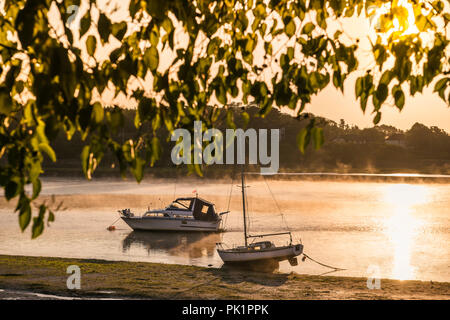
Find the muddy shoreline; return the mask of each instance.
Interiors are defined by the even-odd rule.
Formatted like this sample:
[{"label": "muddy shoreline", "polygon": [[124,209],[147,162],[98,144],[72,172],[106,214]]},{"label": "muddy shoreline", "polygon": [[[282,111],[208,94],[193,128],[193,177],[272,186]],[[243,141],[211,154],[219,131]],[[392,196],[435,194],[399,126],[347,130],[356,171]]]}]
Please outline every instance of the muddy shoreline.
[{"label": "muddy shoreline", "polygon": [[[367,278],[359,278],[328,276],[312,276],[293,273],[289,274],[275,273],[271,274],[238,270],[208,268],[180,265],[132,262],[119,262],[102,260],[54,258],[0,255],[0,299],[208,299],[292,299],[296,300],[315,299],[450,299],[450,283],[406,280],[407,281],[381,279],[381,289],[367,289]],[[66,283],[69,276],[66,272],[69,265],[78,265],[81,271],[81,290],[69,290]]]}]

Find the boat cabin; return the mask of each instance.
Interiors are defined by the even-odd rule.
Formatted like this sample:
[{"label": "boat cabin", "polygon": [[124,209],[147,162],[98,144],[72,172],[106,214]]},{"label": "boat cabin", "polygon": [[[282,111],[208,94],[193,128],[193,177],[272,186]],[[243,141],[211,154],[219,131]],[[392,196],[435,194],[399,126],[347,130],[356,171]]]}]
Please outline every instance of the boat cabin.
[{"label": "boat cabin", "polygon": [[218,215],[215,211],[214,204],[203,199],[198,197],[191,197],[187,198],[179,198],[172,202],[166,209],[171,211],[192,212],[193,217],[198,220],[205,221],[214,221],[218,219]]},{"label": "boat cabin", "polygon": [[258,242],[250,244],[248,247],[253,249],[254,250],[259,250],[268,249],[274,247],[274,244],[272,242],[268,241],[261,241],[263,242]]}]

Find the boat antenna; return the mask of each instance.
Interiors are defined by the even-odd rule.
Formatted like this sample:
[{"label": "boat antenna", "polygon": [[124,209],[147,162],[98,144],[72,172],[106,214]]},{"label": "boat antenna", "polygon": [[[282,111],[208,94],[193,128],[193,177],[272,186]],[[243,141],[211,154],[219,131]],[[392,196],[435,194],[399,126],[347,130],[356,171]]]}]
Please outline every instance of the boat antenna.
[{"label": "boat antenna", "polygon": [[245,186],[244,169],[244,165],[242,165],[241,177],[242,191],[242,196],[243,210],[244,228],[245,245],[247,248],[248,243],[247,242],[248,235],[247,237],[247,229],[246,214],[245,195]]}]

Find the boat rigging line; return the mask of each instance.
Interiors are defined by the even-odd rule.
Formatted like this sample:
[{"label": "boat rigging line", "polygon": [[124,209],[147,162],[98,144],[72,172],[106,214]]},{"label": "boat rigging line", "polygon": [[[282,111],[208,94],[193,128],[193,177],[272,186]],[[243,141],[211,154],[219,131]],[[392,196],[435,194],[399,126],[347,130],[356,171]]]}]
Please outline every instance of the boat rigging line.
[{"label": "boat rigging line", "polygon": [[[231,182],[229,194],[227,208],[227,212],[231,211],[230,210],[231,200],[233,188],[234,178],[234,167],[231,176]],[[223,224],[224,228],[227,224],[228,213],[225,217]]]},{"label": "boat rigging line", "polygon": [[283,213],[282,212],[280,207],[266,179],[264,175],[263,178],[263,179],[275,204],[281,216],[287,230],[290,232],[290,230],[286,220]]},{"label": "boat rigging line", "polygon": [[[290,229],[285,218],[284,214],[283,214],[279,205],[267,181],[264,175],[263,178],[268,190],[271,195],[274,202],[281,216],[286,228],[289,232],[290,234]],[[308,256],[307,254],[303,253],[303,256],[316,263],[320,265],[334,270],[335,271],[337,271],[346,270],[346,269],[335,267],[322,263]]]}]

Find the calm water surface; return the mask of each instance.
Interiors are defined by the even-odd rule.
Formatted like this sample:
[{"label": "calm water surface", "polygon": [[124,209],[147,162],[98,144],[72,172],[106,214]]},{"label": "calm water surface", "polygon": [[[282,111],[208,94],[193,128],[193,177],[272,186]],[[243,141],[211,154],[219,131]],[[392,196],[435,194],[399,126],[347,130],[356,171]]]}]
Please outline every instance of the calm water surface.
[{"label": "calm water surface", "polygon": [[[368,269],[378,270],[382,278],[431,280],[450,282],[450,184],[306,181],[269,181],[270,188],[275,197],[275,203],[263,180],[248,181],[248,204],[250,215],[250,231],[254,234],[284,231],[287,223],[296,240],[301,239],[309,256],[323,263],[346,269],[333,274],[344,276],[370,276]],[[0,254],[68,257],[172,263],[219,267],[222,263],[215,249],[215,242],[221,242],[230,245],[243,243],[242,215],[239,188],[233,187],[233,196],[225,226],[228,231],[221,234],[134,232],[120,220],[116,224],[117,230],[112,232],[105,230],[118,216],[117,210],[130,207],[140,214],[147,208],[132,202],[137,198],[156,197],[190,196],[195,188],[200,196],[216,201],[218,211],[227,211],[230,182],[214,183],[210,181],[195,183],[168,183],[161,180],[147,180],[139,185],[131,181],[103,180],[52,179],[43,180],[43,194],[78,197],[79,205],[72,203],[68,209],[57,213],[55,222],[51,224],[37,240],[30,240],[30,229],[22,234],[19,230],[16,214],[10,209],[0,208]],[[330,270],[309,261],[302,262],[293,268],[286,262],[280,263],[280,271],[313,274],[322,274]],[[274,237],[274,241],[280,244],[287,242],[287,237]],[[148,201],[151,207],[162,207],[164,202]],[[91,208],[82,203],[84,197],[90,199]],[[277,202],[283,215],[278,211]]]}]

